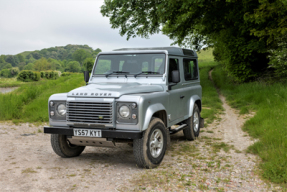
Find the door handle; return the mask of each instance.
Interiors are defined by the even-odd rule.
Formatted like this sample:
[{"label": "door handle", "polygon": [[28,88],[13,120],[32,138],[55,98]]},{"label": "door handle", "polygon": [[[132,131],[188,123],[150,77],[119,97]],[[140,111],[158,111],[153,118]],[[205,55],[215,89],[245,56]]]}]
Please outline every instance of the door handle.
[{"label": "door handle", "polygon": [[182,95],[181,94],[180,99],[182,99],[186,96]]}]

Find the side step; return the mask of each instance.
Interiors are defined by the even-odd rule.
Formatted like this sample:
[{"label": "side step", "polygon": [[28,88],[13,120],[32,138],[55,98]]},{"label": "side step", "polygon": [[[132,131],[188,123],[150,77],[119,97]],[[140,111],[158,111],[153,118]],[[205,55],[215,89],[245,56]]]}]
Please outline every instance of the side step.
[{"label": "side step", "polygon": [[174,134],[184,129],[185,127],[186,129],[187,124],[183,124],[178,127],[174,129],[170,129],[170,134]]}]

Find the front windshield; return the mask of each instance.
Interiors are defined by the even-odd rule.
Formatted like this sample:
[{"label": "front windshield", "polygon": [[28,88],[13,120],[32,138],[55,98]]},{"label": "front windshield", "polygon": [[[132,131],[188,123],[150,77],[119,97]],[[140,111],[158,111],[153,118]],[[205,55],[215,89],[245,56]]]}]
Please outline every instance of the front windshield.
[{"label": "front windshield", "polygon": [[132,75],[148,75],[146,74],[153,75],[161,75],[164,73],[165,69],[165,54],[123,54],[119,55],[118,54],[114,55],[100,55],[97,60],[96,67],[93,74],[96,75],[110,75],[114,74],[119,75],[119,74]]}]

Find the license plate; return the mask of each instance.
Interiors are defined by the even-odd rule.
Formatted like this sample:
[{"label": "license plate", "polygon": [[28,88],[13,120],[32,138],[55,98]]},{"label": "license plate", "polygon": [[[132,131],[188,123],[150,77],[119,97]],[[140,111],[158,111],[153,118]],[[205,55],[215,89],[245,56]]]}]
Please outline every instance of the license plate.
[{"label": "license plate", "polygon": [[102,137],[102,133],[101,130],[85,129],[74,129],[74,136],[78,136],[91,137]]}]

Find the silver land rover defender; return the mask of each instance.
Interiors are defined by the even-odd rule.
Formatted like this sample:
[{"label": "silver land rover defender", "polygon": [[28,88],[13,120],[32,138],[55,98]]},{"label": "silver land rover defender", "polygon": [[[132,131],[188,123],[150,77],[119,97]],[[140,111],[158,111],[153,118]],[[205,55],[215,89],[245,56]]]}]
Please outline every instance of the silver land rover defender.
[{"label": "silver land rover defender", "polygon": [[119,49],[109,52],[102,52],[98,54],[90,77],[88,72],[85,73],[86,86],[75,89],[67,93],[55,94],[50,97],[48,102],[49,110],[49,121],[50,127],[44,127],[44,133],[51,133],[51,144],[55,153],[62,157],[74,157],[80,155],[87,146],[115,147],[117,142],[126,142],[133,146],[133,151],[137,166],[144,168],[153,168],[159,165],[163,159],[166,150],[170,142],[170,135],[182,130],[187,140],[194,140],[199,134],[200,129],[204,124],[204,120],[200,117],[201,107],[202,89],[200,82],[197,55],[193,50],[171,47],[160,47],[158,48],[147,48]]}]

